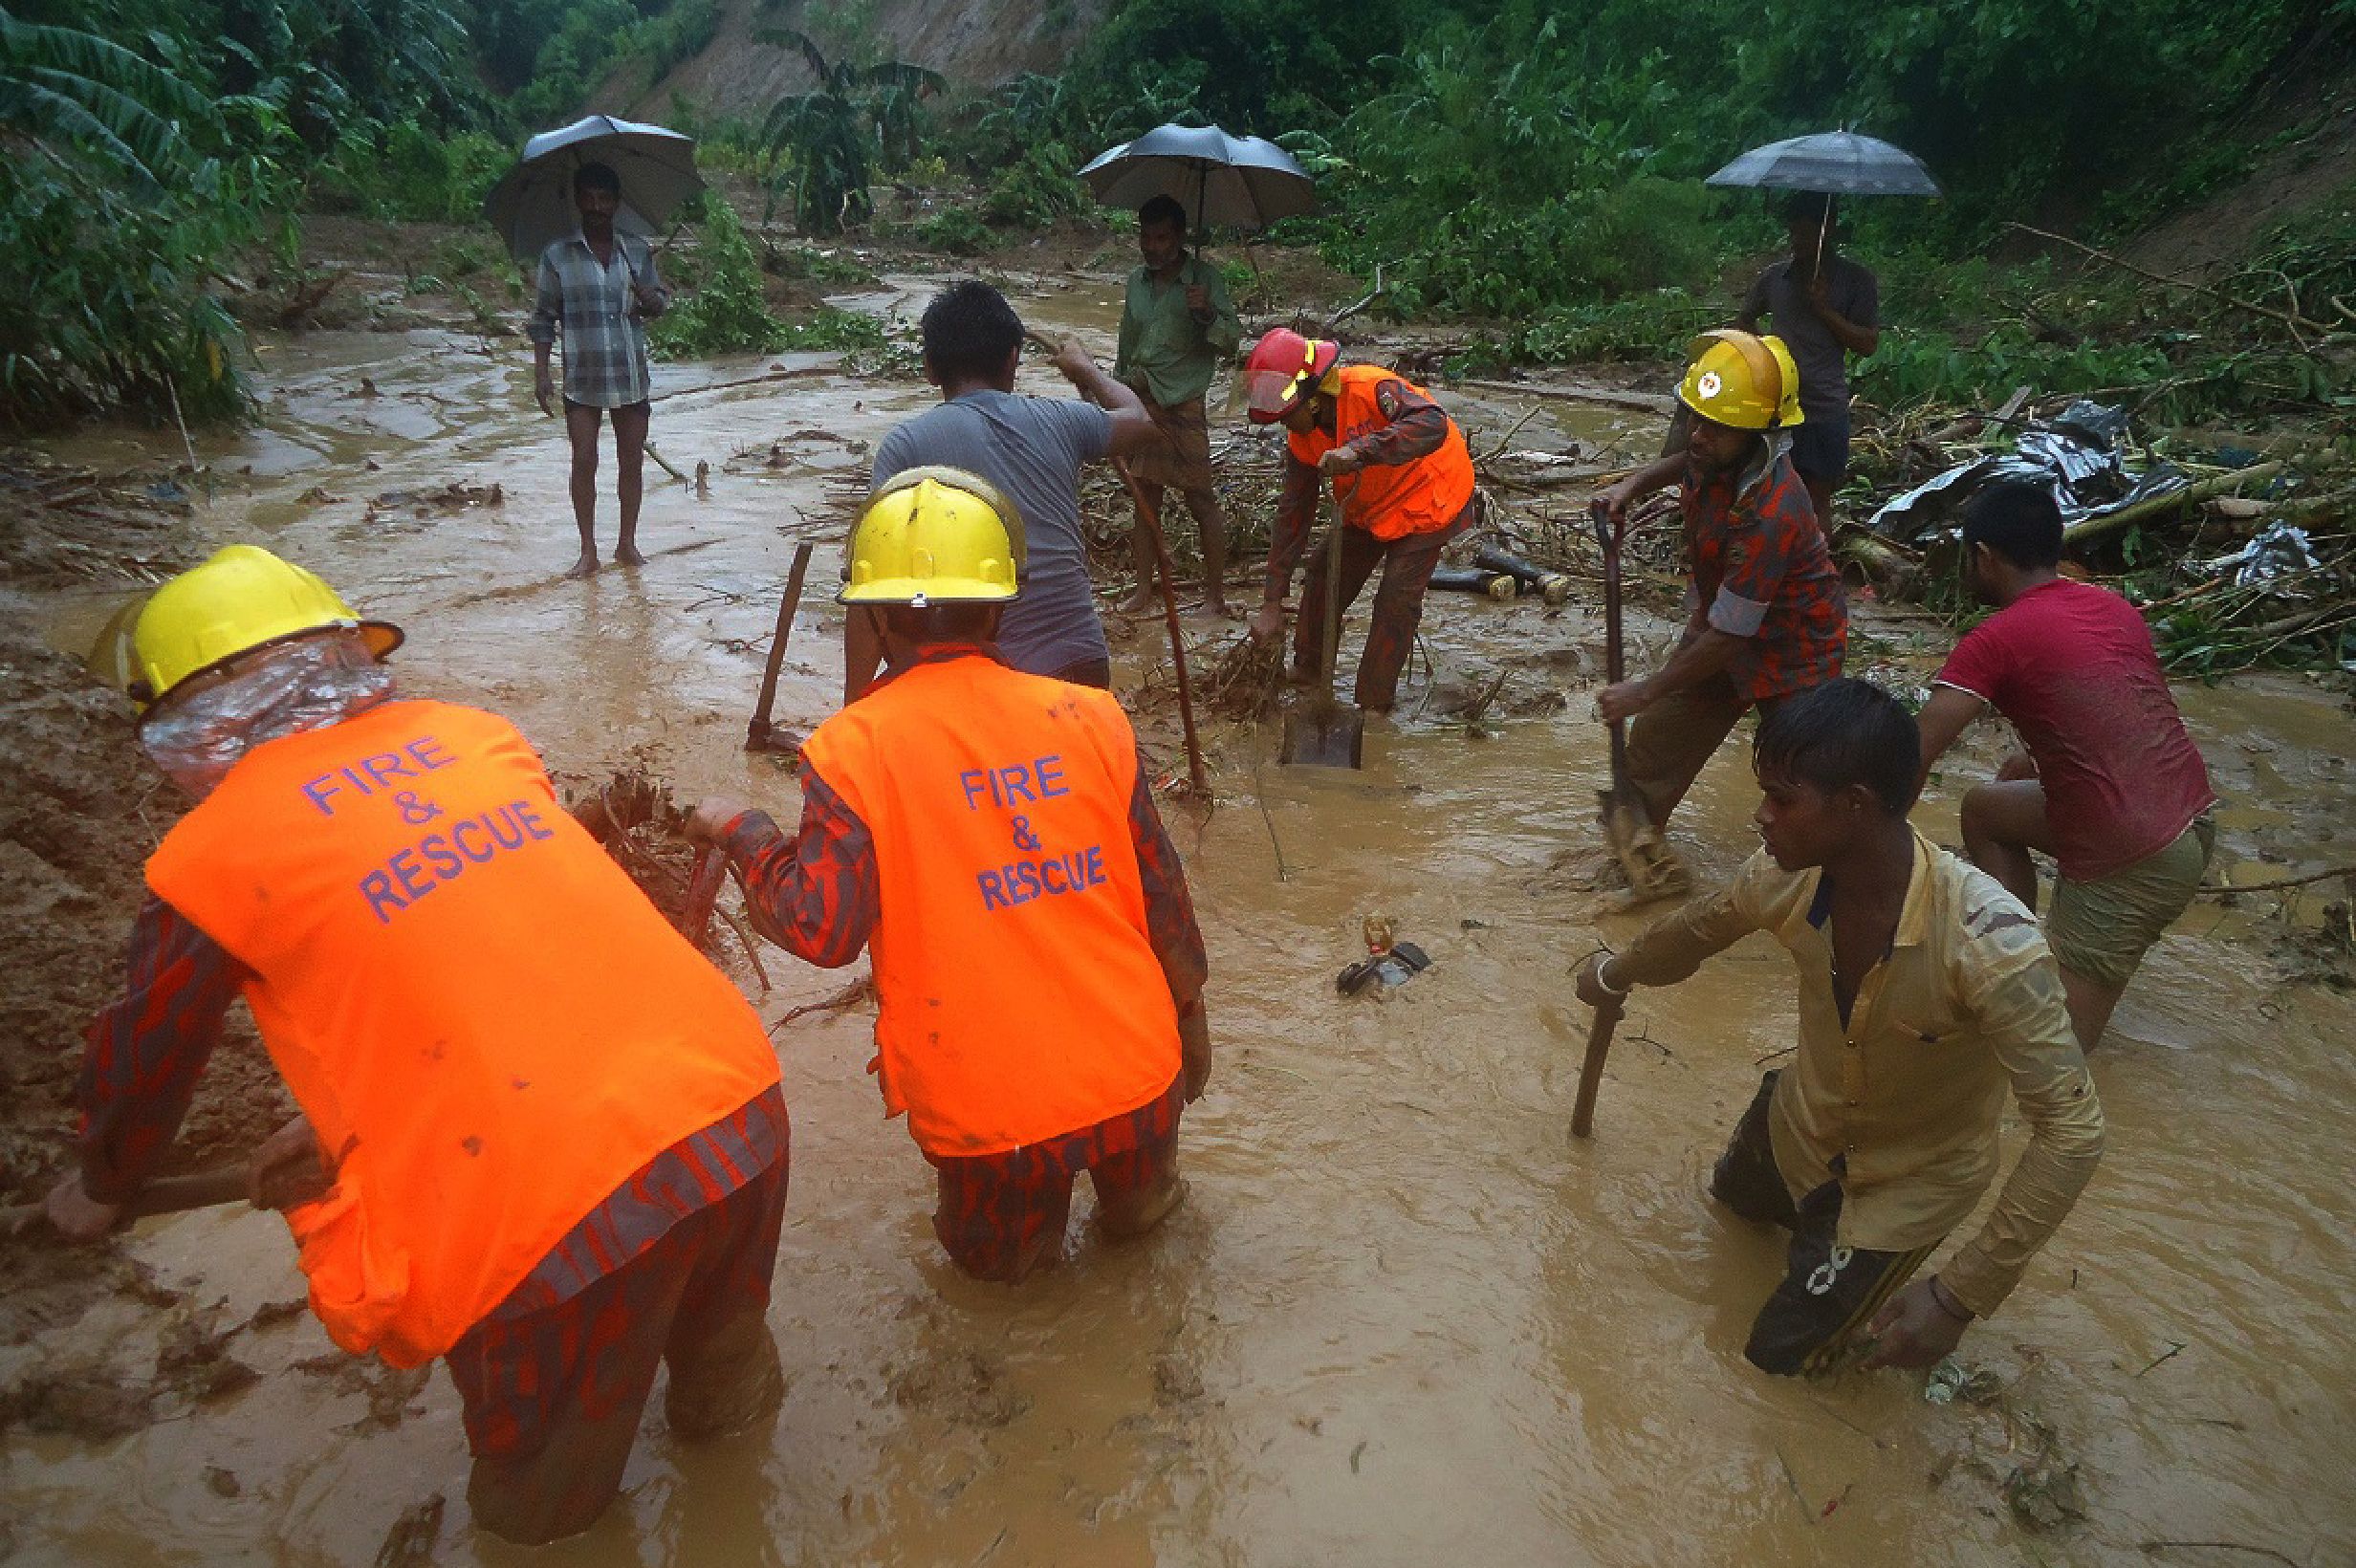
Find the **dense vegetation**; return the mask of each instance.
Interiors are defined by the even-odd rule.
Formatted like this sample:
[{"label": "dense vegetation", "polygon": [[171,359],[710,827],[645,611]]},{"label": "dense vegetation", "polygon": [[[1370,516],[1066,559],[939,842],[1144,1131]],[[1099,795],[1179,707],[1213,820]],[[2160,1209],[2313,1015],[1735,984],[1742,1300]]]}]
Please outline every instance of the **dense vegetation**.
[{"label": "dense vegetation", "polygon": [[[1895,401],[2022,379],[2085,386],[2161,382],[2182,407],[2310,401],[2335,390],[2292,334],[2211,297],[2185,296],[2171,315],[2142,289],[2094,290],[2045,265],[1990,268],[2006,218],[2035,217],[2090,237],[2122,231],[2242,169],[2256,151],[2242,126],[2291,90],[2345,77],[2356,0],[2262,0],[2230,11],[2187,0],[2014,0],[1858,9],[1825,0],[1603,0],[1577,14],[1536,1],[1120,0],[1059,77],[1031,77],[945,111],[939,78],[891,60],[880,41],[818,28],[840,8],[764,5],[761,21],[800,15],[818,36],[772,28],[763,36],[810,58],[817,86],[740,126],[698,125],[811,233],[866,221],[869,182],[944,158],[981,185],[981,199],[932,217],[918,237],[970,254],[1001,228],[1045,225],[1088,206],[1069,172],[1098,149],[1176,117],[1279,135],[1322,179],[1326,209],[1279,232],[1385,286],[1375,309],[1396,316],[1454,312],[1500,322],[1484,352],[1502,358],[1654,357],[1724,310],[1728,264],[1776,243],[1763,203],[1705,191],[1700,177],[1744,145],[1845,121],[1912,148],[1941,175],[1949,201],[1854,203],[1859,247],[1884,261],[1893,315],[1919,324],[1866,367],[1865,394]],[[299,282],[299,213],[341,210],[391,218],[466,221],[523,131],[564,120],[610,82],[634,95],[712,40],[719,0],[0,0],[0,248],[31,261],[26,285],[0,296],[0,425],[30,425],[120,407],[156,419],[233,416],[242,405],[240,337],[218,294],[226,257],[256,250]],[[2348,296],[2356,219],[2325,212],[2268,235],[2263,288],[2286,274],[2308,299]],[[774,336],[737,299],[695,317],[697,344],[748,346]],[[2168,332],[2189,316],[2238,331]]]}]

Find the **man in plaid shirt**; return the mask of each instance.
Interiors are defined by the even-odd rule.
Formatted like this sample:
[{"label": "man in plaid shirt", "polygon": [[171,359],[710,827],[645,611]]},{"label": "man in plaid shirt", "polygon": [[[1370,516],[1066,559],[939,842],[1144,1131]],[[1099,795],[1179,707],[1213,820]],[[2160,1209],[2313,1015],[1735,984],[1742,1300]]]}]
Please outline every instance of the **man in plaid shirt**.
[{"label": "man in plaid shirt", "polygon": [[1751,385],[1749,365],[1788,366],[1779,341],[1740,333],[1708,334],[1678,395],[1694,416],[1689,446],[1598,493],[1596,501],[1617,520],[1631,501],[1673,482],[1680,483],[1686,551],[1692,577],[1686,625],[1670,660],[1653,674],[1606,686],[1597,700],[1604,720],[1635,718],[1628,739],[1628,774],[1655,827],[1663,827],[1704,766],[1746,712],[1756,707],[1763,717],[1789,697],[1841,676],[1846,638],[1845,592],[1803,482],[1792,464],[1789,426],[1800,424],[1797,371],[1781,370],[1771,384]]},{"label": "man in plaid shirt", "polygon": [[635,538],[643,493],[643,462],[649,417],[649,375],[644,322],[666,311],[671,298],[644,239],[617,233],[614,221],[621,201],[619,178],[610,165],[584,163],[575,175],[575,199],[581,220],[579,232],[550,244],[540,258],[534,309],[527,330],[534,350],[535,397],[544,414],[555,413],[551,351],[560,330],[564,340],[563,407],[571,448],[570,492],[581,551],[567,577],[584,577],[599,569],[595,532],[597,446],[601,415],[610,410],[615,434],[621,522],[613,558],[621,565],[644,564]]}]

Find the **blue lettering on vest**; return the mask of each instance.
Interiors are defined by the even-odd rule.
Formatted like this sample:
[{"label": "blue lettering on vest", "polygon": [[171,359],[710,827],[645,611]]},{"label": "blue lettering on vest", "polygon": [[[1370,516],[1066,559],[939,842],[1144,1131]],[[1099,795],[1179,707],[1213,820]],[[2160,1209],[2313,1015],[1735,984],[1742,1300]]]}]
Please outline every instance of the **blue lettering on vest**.
[{"label": "blue lettering on vest", "polygon": [[976,874],[985,910],[1009,908],[1043,898],[1080,892],[1108,882],[1101,844],[1062,855],[1014,861]]},{"label": "blue lettering on vest", "polygon": [[[454,824],[448,831],[425,835],[416,844],[393,852],[382,866],[361,877],[357,886],[379,924],[389,924],[394,911],[404,909],[442,883],[456,880],[473,864],[488,862],[502,853],[557,837],[530,803],[519,800]],[[986,903],[996,878],[993,872],[985,887]]]}]

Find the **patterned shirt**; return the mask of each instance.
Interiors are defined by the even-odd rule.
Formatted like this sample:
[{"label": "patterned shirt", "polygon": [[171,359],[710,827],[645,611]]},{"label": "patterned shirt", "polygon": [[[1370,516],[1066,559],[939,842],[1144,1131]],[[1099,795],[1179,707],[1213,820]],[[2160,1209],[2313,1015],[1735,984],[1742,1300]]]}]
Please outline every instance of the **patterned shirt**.
[{"label": "patterned shirt", "polygon": [[[1451,422],[1441,406],[1399,379],[1378,382],[1375,393],[1377,406],[1389,423],[1350,441],[1345,447],[1369,466],[1400,466],[1435,453],[1447,440]],[[1280,490],[1266,574],[1268,596],[1280,599],[1289,591],[1292,574],[1307,547],[1322,476],[1317,467],[1299,461],[1286,445]]]},{"label": "patterned shirt", "polygon": [[1725,671],[1736,690],[1756,700],[1783,696],[1840,676],[1847,631],[1845,590],[1803,485],[1789,460],[1786,441],[1769,441],[1759,460],[1740,471],[1709,473],[1689,459],[1682,485],[1685,541],[1698,604],[1706,605],[1709,626],[1746,641]]},{"label": "patterned shirt", "polygon": [[[1237,351],[1241,328],[1220,272],[1197,256],[1188,256],[1171,284],[1161,286],[1144,265],[1134,270],[1127,282],[1113,375],[1167,408],[1204,399],[1213,379],[1218,359]],[[1187,307],[1186,290],[1198,285],[1207,291],[1211,317],[1206,323]]]},{"label": "patterned shirt", "polygon": [[2071,1209],[2103,1152],[2104,1115],[2067,1013],[2059,970],[2033,917],[1991,877],[1914,835],[1911,877],[1888,952],[1862,980],[1844,1018],[1834,989],[1830,884],[1820,868],[1786,873],[1762,850],[1727,885],[1654,924],[1612,966],[1618,983],[1661,986],[1686,979],[1705,960],[1756,930],[1770,933],[1792,954],[1800,981],[1798,1056],[1778,1078],[1769,1117],[1775,1158],[1795,1201],[1836,1178],[1843,1191],[1839,1244],[1896,1252],[1933,1245],[1969,1217],[1999,1167],[1998,1130],[2008,1085],[2030,1137],[1983,1227],[1940,1271],[1940,1278],[1975,1316],[1992,1314]]},{"label": "patterned shirt", "polygon": [[[651,250],[643,237],[616,233],[610,262],[600,262],[579,233],[550,244],[540,258],[535,304],[526,334],[534,344],[554,344],[561,329],[564,366],[563,396],[567,402],[600,408],[627,407],[649,400],[649,372],[643,316],[660,315],[669,302]],[[643,313],[633,307],[632,278],[657,291],[658,305]]]},{"label": "patterned shirt", "polygon": [[[754,930],[795,955],[824,969],[848,965],[865,946],[883,913],[878,861],[869,829],[840,795],[814,772],[804,770],[802,819],[797,834],[789,838],[764,812],[744,811],[727,826],[722,839],[741,878]],[[1191,1011],[1208,976],[1208,964],[1181,862],[1151,800],[1150,773],[1141,756],[1127,815],[1145,896],[1148,938],[1182,1014]],[[962,657],[997,657],[979,643],[942,643],[922,650],[918,664]]]}]

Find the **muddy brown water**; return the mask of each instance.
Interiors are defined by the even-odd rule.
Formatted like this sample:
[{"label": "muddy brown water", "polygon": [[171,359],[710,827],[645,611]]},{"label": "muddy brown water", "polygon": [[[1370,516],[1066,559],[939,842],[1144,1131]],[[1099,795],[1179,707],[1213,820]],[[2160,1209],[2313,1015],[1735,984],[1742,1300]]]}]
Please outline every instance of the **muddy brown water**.
[{"label": "muddy brown water", "polygon": [[[1274,766],[1272,737],[1227,734],[1211,815],[1171,809],[1211,954],[1215,1086],[1184,1123],[1191,1201],[1150,1241],[1110,1247],[1077,1220],[1069,1261],[1015,1292],[957,1277],[928,1234],[929,1172],[873,1092],[865,1013],[817,1013],[777,1031],[797,1137],[773,1313],[792,1388],[774,1427],[701,1448],[674,1444],[651,1415],[614,1511],[545,1561],[617,1564],[2229,1563],[2356,1561],[2349,1114],[2356,998],[2280,984],[2266,947],[2282,901],[2197,906],[2151,957],[2097,1062],[2111,1146],[2092,1189],[2001,1315],[1967,1335],[1963,1354],[2004,1380],[1995,1405],[1928,1405],[1919,1374],[1772,1382],[1740,1360],[1748,1316],[1778,1274],[1778,1245],[1705,1199],[1707,1165],[1795,1018],[1787,961],[1755,937],[1674,991],[1639,994],[1612,1056],[1592,1143],[1565,1130],[1585,1021],[1567,976],[1585,952],[1636,927],[1577,874],[1592,865],[1603,746],[1582,696],[1599,634],[1593,612],[1436,598],[1426,627],[1442,682],[1513,663],[1515,690],[1565,689],[1572,701],[1477,740],[1431,711],[1372,726],[1363,774],[1306,776]],[[789,776],[738,750],[792,534],[838,531],[823,487],[928,392],[821,376],[662,402],[653,436],[675,464],[711,463],[711,498],[650,484],[644,569],[571,584],[562,440],[530,406],[524,356],[448,337],[318,336],[271,346],[265,427],[202,446],[218,478],[206,530],[280,547],[408,630],[407,687],[512,715],[564,773],[600,777],[638,747],[684,789],[743,792],[791,819]],[[236,1338],[259,1382],[109,1445],[12,1433],[0,1443],[0,1555],[30,1563],[366,1562],[402,1514],[439,1491],[451,1499],[438,1561],[524,1561],[467,1523],[458,1400],[438,1369],[399,1424],[369,1423],[365,1390],[296,1366],[328,1347],[307,1315]],[[2185,694],[2219,781],[2228,858],[2285,854],[2294,868],[2353,859],[2345,771],[2356,725],[2314,687],[2276,681]],[[131,1245],[157,1274],[234,1321],[301,1292],[283,1227],[269,1215],[218,1211],[144,1224]],[[1674,837],[1704,876],[1732,869],[1752,845],[1748,771],[1734,746],[1714,760]],[[153,1365],[160,1315],[120,1296],[1,1355]],[[813,591],[798,621],[776,718],[806,727],[833,707],[837,614]],[[1331,984],[1378,910],[1434,956],[1433,969],[1388,995],[1343,1003]],[[504,486],[504,506],[364,519],[367,496],[455,481]],[[2074,1466],[2081,1519],[2040,1531],[2008,1507],[2005,1484]],[[1861,637],[1860,661],[1919,682],[1936,643],[1897,620]],[[1980,732],[1917,818],[1952,841],[1955,795],[1996,754]],[[843,983],[771,952],[770,1018]],[[94,630],[112,604],[91,592],[40,599],[61,646]],[[1625,429],[1558,405],[1524,426],[1519,444]],[[1029,307],[1102,338],[1110,316],[1083,287]],[[66,446],[98,464],[156,454],[154,440],[98,434]],[[730,453],[800,432],[781,471],[725,472]],[[660,391],[751,369],[699,366],[660,372]],[[1491,399],[1467,417],[1494,433],[1525,411]]]}]

